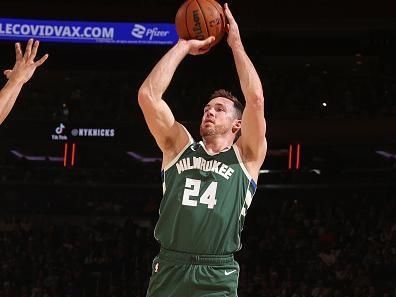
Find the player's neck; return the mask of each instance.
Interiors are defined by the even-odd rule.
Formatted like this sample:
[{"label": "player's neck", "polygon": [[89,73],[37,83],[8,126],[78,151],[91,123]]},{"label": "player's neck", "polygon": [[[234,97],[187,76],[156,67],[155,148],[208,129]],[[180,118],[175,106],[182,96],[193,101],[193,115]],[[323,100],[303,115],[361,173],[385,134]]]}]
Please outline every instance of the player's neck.
[{"label": "player's neck", "polygon": [[218,153],[225,150],[230,148],[233,144],[233,140],[222,137],[220,137],[222,138],[209,136],[202,139],[203,142],[207,151],[211,153]]}]

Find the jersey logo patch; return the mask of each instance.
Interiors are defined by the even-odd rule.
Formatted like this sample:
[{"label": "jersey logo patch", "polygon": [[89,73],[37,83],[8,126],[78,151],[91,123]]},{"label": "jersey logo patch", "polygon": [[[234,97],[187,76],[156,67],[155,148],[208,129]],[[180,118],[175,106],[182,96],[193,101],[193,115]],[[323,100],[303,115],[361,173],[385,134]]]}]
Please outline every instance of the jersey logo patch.
[{"label": "jersey logo patch", "polygon": [[195,143],[191,145],[190,148],[192,151],[196,151],[199,147],[199,144],[197,143]]}]

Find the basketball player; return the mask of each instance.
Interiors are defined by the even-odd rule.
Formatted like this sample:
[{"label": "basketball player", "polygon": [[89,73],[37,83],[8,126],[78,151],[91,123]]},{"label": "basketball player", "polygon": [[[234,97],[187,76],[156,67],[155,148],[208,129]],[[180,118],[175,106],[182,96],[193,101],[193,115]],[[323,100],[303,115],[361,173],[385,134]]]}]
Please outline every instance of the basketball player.
[{"label": "basketball player", "polygon": [[5,70],[4,73],[8,80],[4,86],[0,91],[0,124],[3,122],[11,110],[24,84],[29,81],[38,66],[42,65],[48,57],[48,54],[44,55],[40,60],[34,62],[39,46],[39,41],[30,39],[26,46],[25,53],[22,52],[20,43],[15,43],[16,59],[15,65],[12,70]]},{"label": "basketball player", "polygon": [[195,142],[183,125],[176,121],[170,109],[162,97],[180,63],[188,54],[195,55],[207,53],[207,46],[215,39],[211,37],[205,40],[181,40],[164,55],[145,80],[139,91],[139,103],[149,128],[163,154],[162,174],[163,182],[163,197],[160,207],[160,216],[155,229],[155,237],[161,245],[159,255],[154,259],[147,297],[170,297],[237,296],[239,266],[232,254],[241,248],[241,234],[246,214],[255,192],[260,168],[264,160],[267,148],[265,135],[266,129],[263,90],[259,77],[243,46],[237,25],[227,5],[224,8],[229,22],[227,42],[232,51],[246,105],[244,109],[240,102],[226,90],[215,91],[204,109],[200,130],[202,141]]}]

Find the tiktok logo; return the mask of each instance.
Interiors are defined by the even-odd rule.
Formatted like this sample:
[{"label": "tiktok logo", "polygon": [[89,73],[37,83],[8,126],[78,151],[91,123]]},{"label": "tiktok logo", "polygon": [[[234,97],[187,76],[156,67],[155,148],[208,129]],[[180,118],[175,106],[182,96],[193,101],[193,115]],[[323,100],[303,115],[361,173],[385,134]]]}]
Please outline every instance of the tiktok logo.
[{"label": "tiktok logo", "polygon": [[60,140],[64,141],[68,139],[69,138],[65,135],[63,135],[64,132],[66,127],[65,126],[63,123],[59,123],[61,124],[55,128],[55,133],[57,134],[52,134],[51,137],[52,140]]},{"label": "tiktok logo", "polygon": [[63,133],[63,131],[65,128],[66,127],[62,124],[64,123],[60,123],[60,127],[59,125],[55,130],[56,134],[58,134],[58,135]]}]

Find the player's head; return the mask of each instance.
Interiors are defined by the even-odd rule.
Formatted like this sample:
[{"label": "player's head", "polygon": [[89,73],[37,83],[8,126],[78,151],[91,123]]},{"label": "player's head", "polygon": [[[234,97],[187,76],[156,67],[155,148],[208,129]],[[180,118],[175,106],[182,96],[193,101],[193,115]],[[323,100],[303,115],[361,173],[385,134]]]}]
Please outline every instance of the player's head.
[{"label": "player's head", "polygon": [[214,91],[209,98],[209,102],[205,106],[200,129],[201,137],[218,136],[225,135],[231,133],[236,139],[240,136],[241,120],[244,107],[240,101],[230,92],[223,89]]}]

